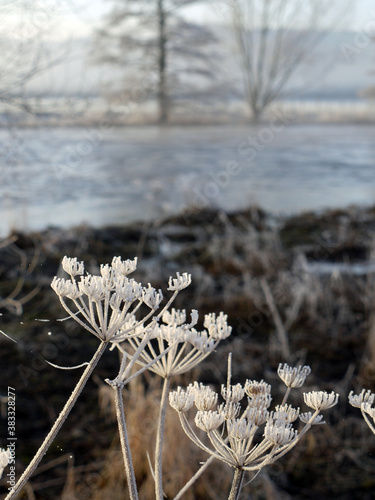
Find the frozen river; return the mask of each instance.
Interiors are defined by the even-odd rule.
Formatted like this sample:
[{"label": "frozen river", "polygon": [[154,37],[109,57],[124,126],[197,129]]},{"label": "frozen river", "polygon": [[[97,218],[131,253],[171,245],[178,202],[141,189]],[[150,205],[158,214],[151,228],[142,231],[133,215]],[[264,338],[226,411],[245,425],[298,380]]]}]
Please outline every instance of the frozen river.
[{"label": "frozen river", "polygon": [[281,125],[274,128],[266,125],[257,128],[253,126],[181,127],[166,128],[148,127],[131,127],[102,130],[98,128],[51,128],[0,130],[0,142],[2,154],[0,168],[0,232],[3,237],[12,228],[31,230],[44,228],[50,225],[65,227],[86,223],[96,226],[108,224],[122,224],[138,220],[152,220],[181,211],[187,207],[193,210],[209,206],[238,209],[254,204],[274,213],[290,213],[306,210],[317,210],[329,207],[345,207],[351,205],[369,205],[375,203],[375,125]]}]

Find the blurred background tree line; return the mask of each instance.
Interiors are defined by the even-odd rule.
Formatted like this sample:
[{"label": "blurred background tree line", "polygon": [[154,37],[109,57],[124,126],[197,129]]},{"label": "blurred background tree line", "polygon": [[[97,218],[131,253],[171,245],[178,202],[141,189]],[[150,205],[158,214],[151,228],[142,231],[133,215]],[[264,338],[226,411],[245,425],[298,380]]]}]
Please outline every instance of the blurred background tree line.
[{"label": "blurred background tree line", "polygon": [[[319,64],[319,45],[329,34],[345,26],[356,6],[345,2],[328,2],[321,0],[233,0],[205,3],[194,0],[113,0],[97,21],[91,41],[91,63],[102,74],[101,91],[109,101],[115,104],[124,101],[131,92],[143,93],[143,99],[157,102],[157,122],[168,123],[175,103],[194,98],[201,102],[214,96],[224,100],[240,95],[246,102],[250,119],[256,121],[274,101],[286,96],[296,96],[332,67],[338,54],[333,54],[328,64]],[[4,55],[1,70],[0,101],[30,109],[26,102],[24,89],[33,86],[33,81],[68,59],[75,60],[77,51],[67,40],[62,51],[44,40],[54,32],[57,15],[63,8],[78,11],[77,5],[58,1],[50,3],[19,0],[15,2],[1,2],[2,15],[11,13],[17,21],[3,24],[2,49]],[[205,21],[209,8],[221,24]],[[229,52],[225,64],[220,44],[225,40]],[[81,8],[90,10],[90,4]],[[193,10],[195,15],[185,15]]]},{"label": "blurred background tree line", "polygon": [[[96,38],[99,63],[114,65],[134,71],[132,78],[128,78],[127,84],[139,83],[147,72],[154,75],[154,94],[158,103],[159,123],[168,122],[170,108],[174,100],[181,92],[181,88],[187,82],[183,78],[184,73],[190,76],[190,93],[202,96],[202,92],[197,89],[198,75],[205,78],[206,95],[213,91],[218,83],[217,61],[220,55],[210,49],[221,36],[202,24],[187,22],[183,16],[183,9],[194,4],[198,0],[132,0],[128,2],[117,1]],[[349,4],[345,1],[337,13],[337,5],[321,0],[310,1],[302,0],[229,0],[219,5],[224,19],[231,25],[235,44],[233,56],[239,63],[243,81],[243,91],[252,120],[256,121],[270,104],[282,94],[294,73],[303,64],[331,29],[338,28],[348,12]]]}]

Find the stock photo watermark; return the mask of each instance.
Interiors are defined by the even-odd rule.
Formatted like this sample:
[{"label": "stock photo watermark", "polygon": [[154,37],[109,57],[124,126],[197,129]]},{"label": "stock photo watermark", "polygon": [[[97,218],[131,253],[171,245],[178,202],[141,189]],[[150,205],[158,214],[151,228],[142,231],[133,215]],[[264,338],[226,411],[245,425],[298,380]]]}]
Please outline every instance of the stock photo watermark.
[{"label": "stock photo watermark", "polygon": [[342,42],[340,45],[340,48],[343,55],[347,62],[352,62],[353,58],[358,55],[371,44],[373,44],[374,40],[375,32],[375,9],[369,13],[369,19],[363,28],[357,28],[351,43]]},{"label": "stock photo watermark", "polygon": [[[105,140],[105,136],[115,129],[116,119],[116,109],[113,104],[107,112],[109,118],[104,118],[98,126],[84,129],[83,138],[75,145],[71,145],[65,146],[59,155],[61,159],[54,161],[52,165],[56,176],[60,181],[69,176],[74,175],[79,173],[79,168],[93,153],[100,145]],[[121,109],[122,117],[130,115],[142,103],[146,101],[155,90],[157,85],[154,68],[149,68],[139,85],[122,94],[119,99],[118,109]]]},{"label": "stock photo watermark", "polygon": [[236,150],[237,159],[227,162],[224,168],[216,172],[212,171],[208,174],[210,178],[201,185],[193,185],[191,192],[192,198],[188,204],[181,204],[179,210],[180,213],[187,222],[190,216],[198,212],[203,209],[215,206],[215,201],[219,199],[223,192],[229,185],[233,178],[237,176],[243,172],[244,166],[250,162],[250,166],[254,166],[254,163],[259,153],[266,149],[269,144],[292,123],[295,118],[295,114],[285,110],[279,110],[274,113],[267,125],[259,129],[256,135],[250,134],[238,143]]}]

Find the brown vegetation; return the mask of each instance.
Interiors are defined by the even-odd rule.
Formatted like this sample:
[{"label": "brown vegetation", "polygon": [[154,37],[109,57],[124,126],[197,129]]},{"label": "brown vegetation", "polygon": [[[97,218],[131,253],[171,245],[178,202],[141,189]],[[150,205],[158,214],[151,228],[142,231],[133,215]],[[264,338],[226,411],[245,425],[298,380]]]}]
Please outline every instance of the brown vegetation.
[{"label": "brown vegetation", "polygon": [[[1,272],[0,295],[5,298],[19,281],[19,252],[30,262],[38,244],[38,262],[29,273],[23,272],[22,298],[37,287],[41,292],[23,304],[23,316],[17,317],[8,310],[3,310],[1,330],[18,340],[16,345],[4,338],[0,340],[3,386],[10,383],[17,391],[17,474],[21,472],[36,450],[79,376],[78,372],[58,372],[44,361],[71,366],[86,360],[97,342],[71,321],[57,322],[64,314],[49,285],[63,255],[76,256],[94,269],[117,255],[127,258],[140,257],[136,279],[162,287],[175,271],[192,272],[193,284],[178,299],[177,307],[198,309],[200,313],[224,310],[233,328],[232,338],[211,355],[196,373],[184,376],[178,383],[185,385],[193,379],[218,385],[225,381],[227,353],[233,352],[233,382],[244,382],[246,378],[263,379],[272,384],[273,403],[279,404],[283,390],[276,374],[278,363],[285,361],[285,341],[293,364],[306,363],[313,368],[304,388],[338,391],[342,400],[326,417],[327,425],[314,428],[294,450],[243,489],[244,496],[251,491],[254,499],[281,498],[311,499],[315,498],[370,499],[375,485],[375,439],[358,412],[346,403],[350,389],[374,388],[375,366],[374,330],[374,269],[371,264],[375,231],[375,209],[339,211],[318,215],[306,214],[285,220],[274,218],[253,208],[240,213],[228,214],[211,211],[184,215],[166,220],[157,227],[140,225],[124,228],[79,228],[68,232],[55,229],[36,235],[15,235],[18,253],[0,251]],[[24,498],[102,499],[106,498],[127,499],[122,467],[122,459],[113,418],[111,397],[103,380],[117,373],[118,361],[115,352],[107,352],[97,371],[30,484]],[[141,498],[153,499],[153,481],[147,457],[153,458],[153,434],[156,418],[159,380],[148,374],[125,391],[125,402],[135,468]],[[184,436],[174,411],[168,413],[164,464],[166,493],[170,499],[206,458]],[[215,462],[185,498],[227,498],[233,471]],[[298,389],[291,402],[297,404],[302,400]]]}]

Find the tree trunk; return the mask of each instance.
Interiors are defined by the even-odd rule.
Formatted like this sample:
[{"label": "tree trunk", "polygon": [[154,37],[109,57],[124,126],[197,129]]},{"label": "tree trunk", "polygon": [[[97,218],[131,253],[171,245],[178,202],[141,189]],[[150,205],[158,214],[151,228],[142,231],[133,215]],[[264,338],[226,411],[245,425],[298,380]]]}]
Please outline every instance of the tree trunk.
[{"label": "tree trunk", "polygon": [[167,78],[166,74],[167,66],[166,41],[167,42],[165,30],[166,26],[166,14],[163,3],[164,0],[158,0],[157,5],[158,27],[158,75],[159,79],[158,84],[158,93],[159,121],[160,124],[167,124],[169,117],[169,102],[167,88]]}]

